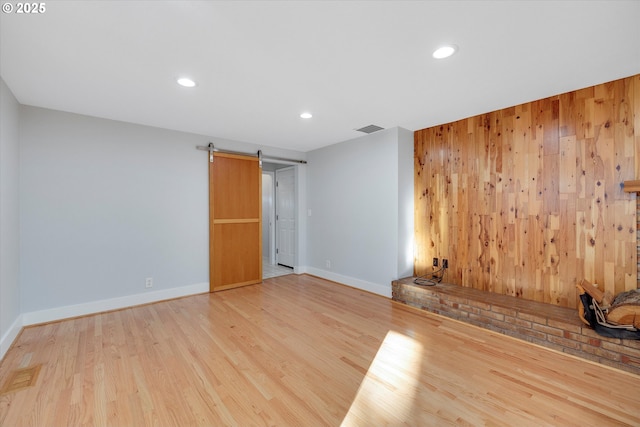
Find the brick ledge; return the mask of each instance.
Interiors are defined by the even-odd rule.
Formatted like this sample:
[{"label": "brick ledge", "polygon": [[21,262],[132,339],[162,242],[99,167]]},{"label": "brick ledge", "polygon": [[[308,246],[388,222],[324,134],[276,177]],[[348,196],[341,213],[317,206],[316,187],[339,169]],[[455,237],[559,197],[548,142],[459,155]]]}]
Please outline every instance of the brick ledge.
[{"label": "brick ledge", "polygon": [[420,309],[472,324],[497,332],[609,366],[640,375],[640,340],[625,340],[603,337],[581,322],[577,314],[577,310],[518,298],[445,283],[434,286],[421,286],[413,283],[414,276],[392,281],[392,299]]}]

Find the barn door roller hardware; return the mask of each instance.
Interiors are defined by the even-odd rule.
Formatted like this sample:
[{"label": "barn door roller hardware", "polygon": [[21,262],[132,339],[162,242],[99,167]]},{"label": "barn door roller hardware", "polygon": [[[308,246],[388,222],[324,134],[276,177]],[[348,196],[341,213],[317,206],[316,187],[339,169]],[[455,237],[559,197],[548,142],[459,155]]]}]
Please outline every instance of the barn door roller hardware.
[{"label": "barn door roller hardware", "polygon": [[219,150],[214,147],[213,143],[210,143],[206,146],[196,146],[196,149],[209,152],[209,162],[213,164],[213,153],[221,150]]}]

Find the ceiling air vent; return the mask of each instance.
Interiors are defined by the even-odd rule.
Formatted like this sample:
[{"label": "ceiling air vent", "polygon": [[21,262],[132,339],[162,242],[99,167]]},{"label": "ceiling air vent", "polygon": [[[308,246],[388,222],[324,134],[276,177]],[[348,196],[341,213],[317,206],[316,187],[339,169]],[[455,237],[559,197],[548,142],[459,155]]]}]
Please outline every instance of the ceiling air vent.
[{"label": "ceiling air vent", "polygon": [[385,129],[381,127],[376,125],[370,124],[372,125],[369,125],[355,130],[357,131],[369,134],[378,131]]}]

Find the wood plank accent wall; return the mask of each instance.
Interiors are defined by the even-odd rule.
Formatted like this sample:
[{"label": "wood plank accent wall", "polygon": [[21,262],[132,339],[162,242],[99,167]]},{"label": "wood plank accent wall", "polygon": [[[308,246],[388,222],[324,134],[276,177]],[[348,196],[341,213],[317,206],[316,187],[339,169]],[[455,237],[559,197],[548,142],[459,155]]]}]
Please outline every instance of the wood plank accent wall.
[{"label": "wood plank accent wall", "polygon": [[638,261],[637,259],[638,265],[638,274],[637,276],[638,284],[637,288],[640,289],[640,197],[636,197],[636,218],[637,224],[636,228],[637,238],[637,245]]},{"label": "wood plank accent wall", "polygon": [[614,294],[638,287],[638,252],[636,226],[636,193],[624,193],[622,181],[640,179],[640,75],[623,79],[418,131],[414,135],[415,217],[415,250],[414,275],[422,275],[432,271],[432,257],[449,259],[449,267],[445,282],[567,307],[576,307],[577,300],[575,284],[585,278]]}]

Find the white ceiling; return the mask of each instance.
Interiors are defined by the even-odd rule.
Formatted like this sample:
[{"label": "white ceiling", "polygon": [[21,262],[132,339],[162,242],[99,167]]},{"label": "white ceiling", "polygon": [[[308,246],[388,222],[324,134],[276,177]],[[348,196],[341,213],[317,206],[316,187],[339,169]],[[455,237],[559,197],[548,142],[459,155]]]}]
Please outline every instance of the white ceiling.
[{"label": "white ceiling", "polygon": [[[363,135],[353,129],[373,124],[387,128],[397,126],[415,130],[640,73],[640,1],[312,1],[46,1],[44,14],[1,13],[0,21],[0,73],[20,103],[305,152]],[[446,60],[433,60],[430,53],[442,43],[456,43],[460,52]],[[199,85],[188,90],[175,84],[177,76],[190,75]],[[309,110],[315,117],[304,121],[298,115]]]}]

